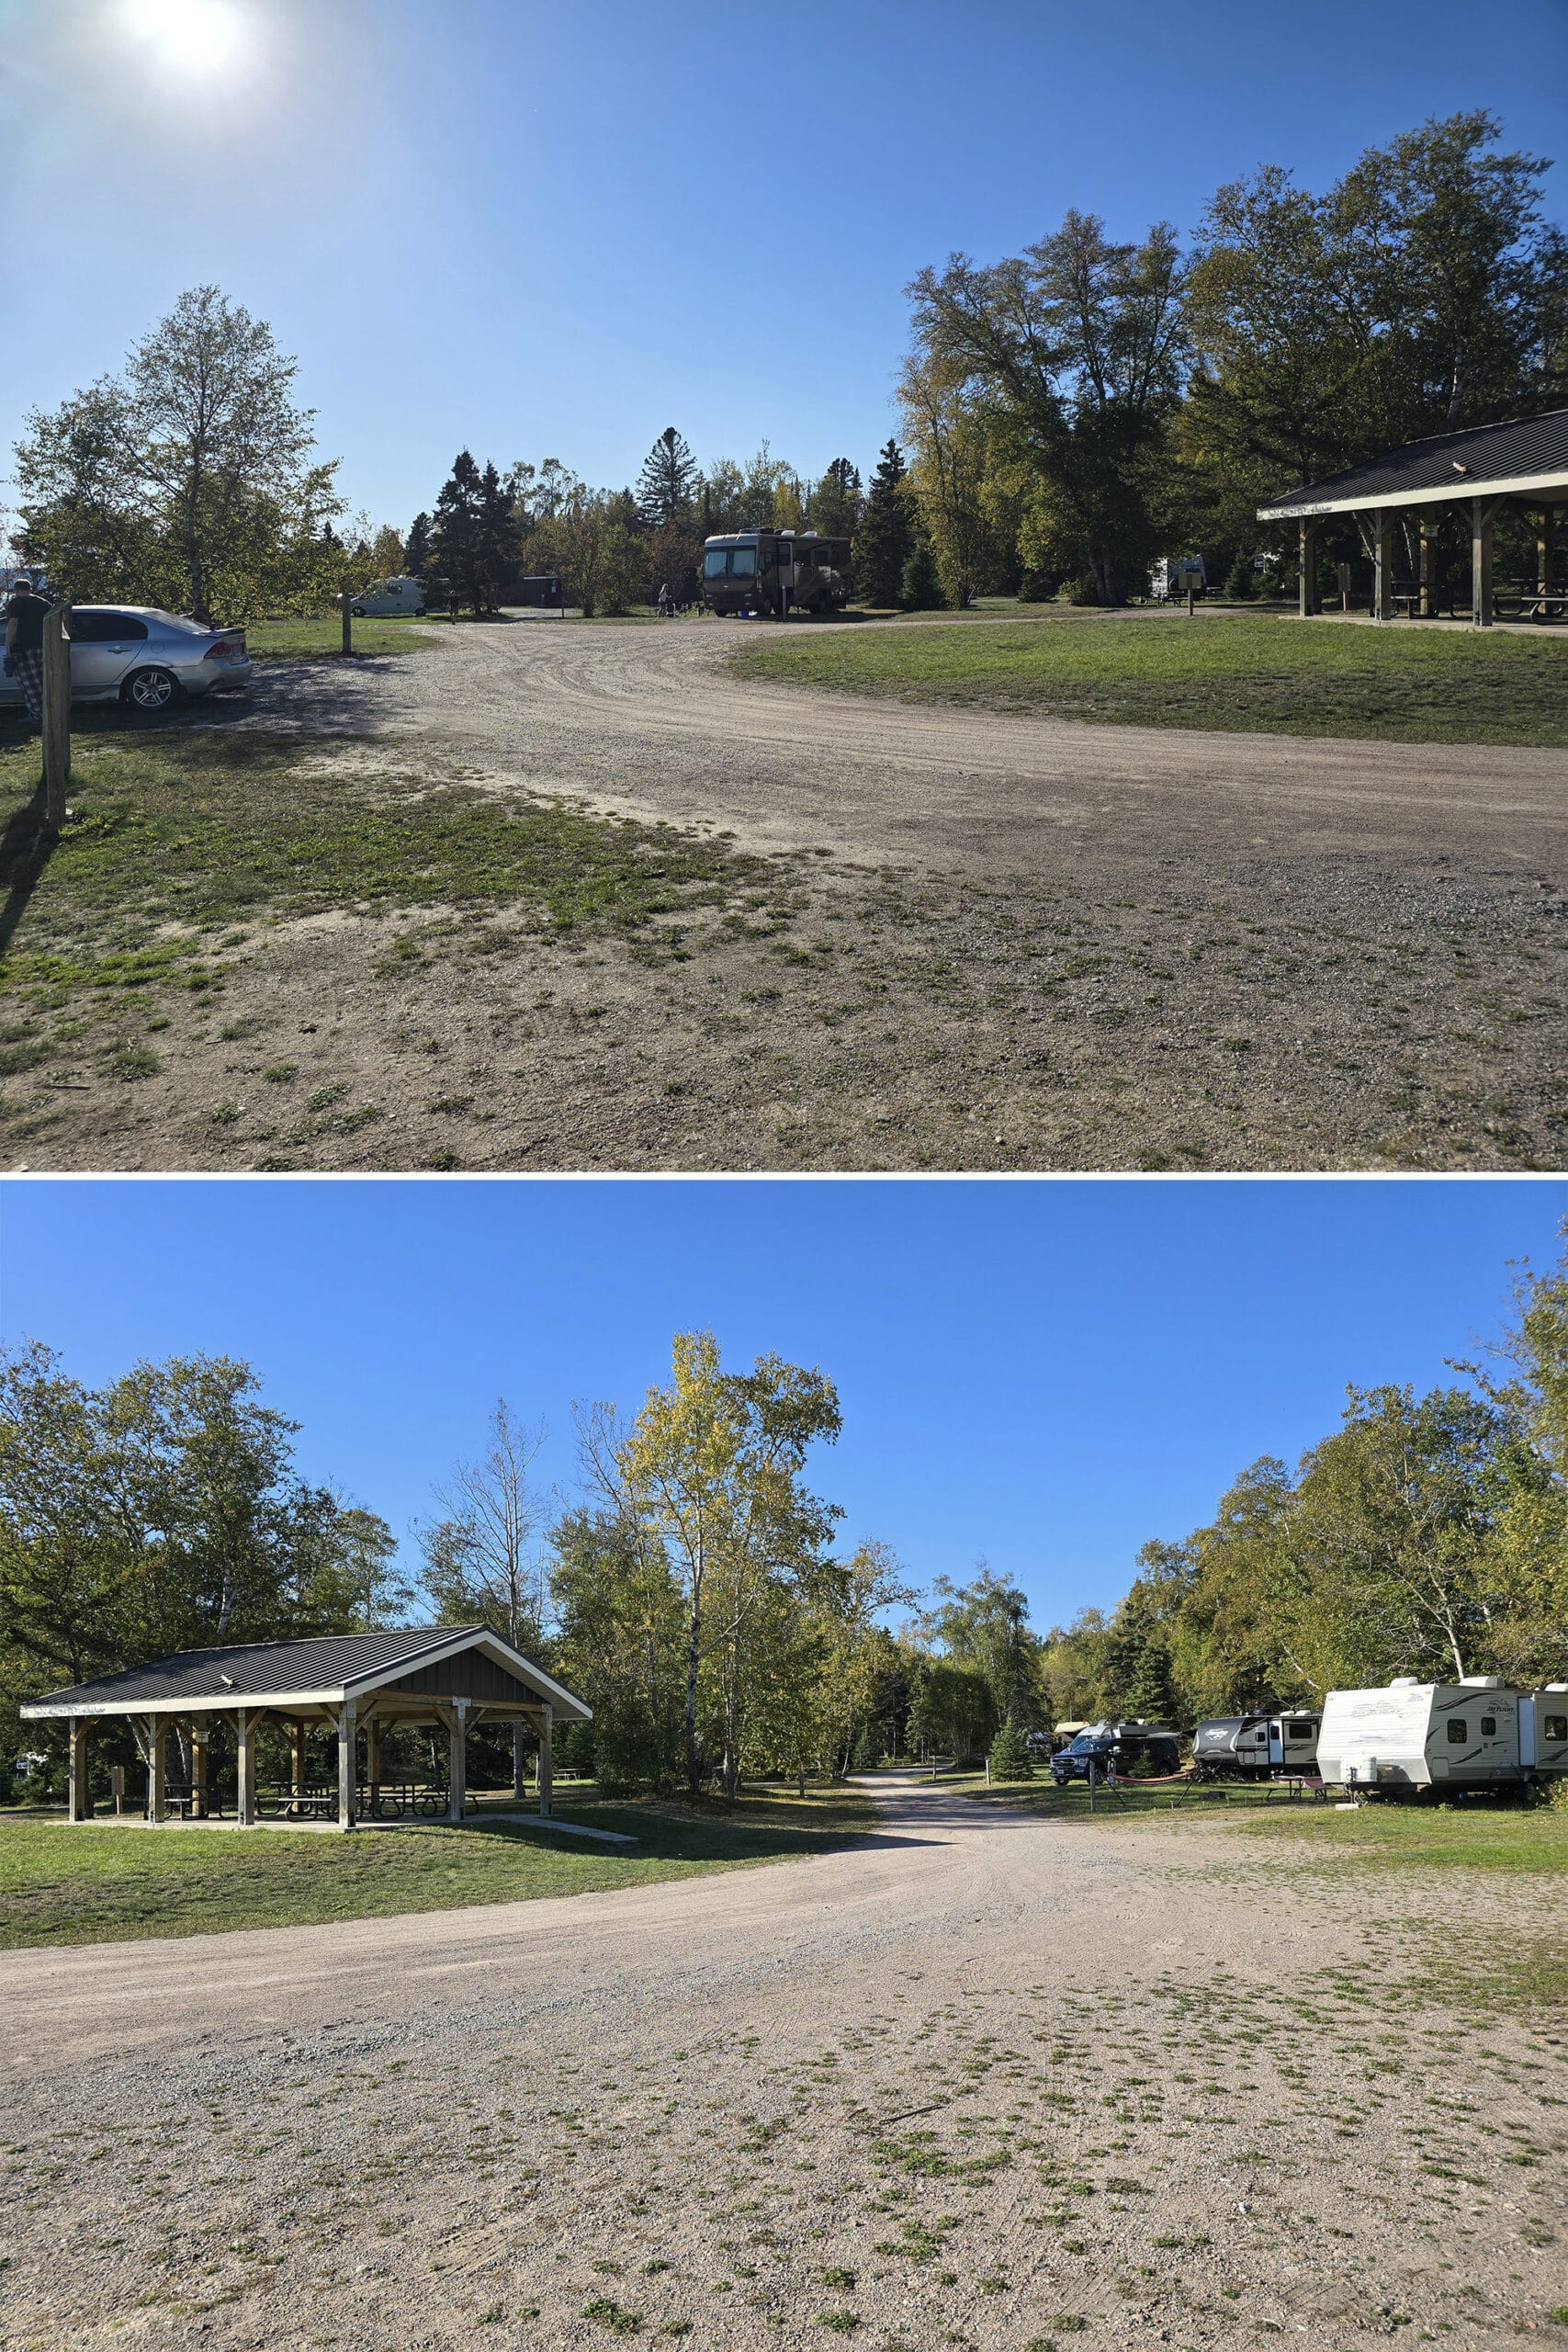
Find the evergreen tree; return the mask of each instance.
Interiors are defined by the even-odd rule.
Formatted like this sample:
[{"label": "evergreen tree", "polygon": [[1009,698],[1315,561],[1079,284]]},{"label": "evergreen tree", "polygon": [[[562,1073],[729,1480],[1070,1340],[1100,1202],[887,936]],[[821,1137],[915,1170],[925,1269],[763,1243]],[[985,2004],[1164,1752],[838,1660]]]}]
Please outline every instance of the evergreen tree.
[{"label": "evergreen tree", "polygon": [[1024,1737],[1012,1717],[1009,1716],[1002,1724],[990,1748],[989,1763],[992,1781],[1029,1781],[1034,1777],[1032,1761]]},{"label": "evergreen tree", "polygon": [[487,463],[480,477],[476,555],[476,576],[486,609],[494,612],[506,598],[514,582],[519,568],[519,537],[512,501],[492,461]]},{"label": "evergreen tree", "polygon": [[858,470],[846,457],[834,459],[810,495],[808,516],[810,526],[823,536],[852,537],[860,525],[863,505],[862,481]]},{"label": "evergreen tree", "polygon": [[915,521],[906,483],[906,465],[897,442],[891,438],[881,452],[854,546],[855,583],[860,602],[875,607],[897,605],[902,595],[904,569],[915,543]]},{"label": "evergreen tree", "polygon": [[851,1770],[855,1772],[865,1772],[876,1770],[882,1762],[883,1746],[875,1727],[869,1725],[862,1729],[855,1742],[851,1761]]},{"label": "evergreen tree", "polygon": [[432,534],[434,558],[452,591],[478,614],[481,600],[480,562],[484,500],[482,476],[470,452],[464,448],[455,460],[452,472],[437,498]]},{"label": "evergreen tree", "polygon": [[637,481],[637,507],[641,521],[650,527],[660,527],[691,511],[700,477],[691,448],[672,424],[662,433],[645,459]]},{"label": "evergreen tree", "polygon": [[931,540],[921,530],[904,566],[901,585],[901,601],[907,609],[915,611],[939,608],[945,601]]},{"label": "evergreen tree", "polygon": [[1238,552],[1226,576],[1222,594],[1227,601],[1253,601],[1256,593],[1251,559],[1244,552]]},{"label": "evergreen tree", "polygon": [[405,545],[404,562],[407,575],[421,579],[430,560],[431,541],[431,519],[427,513],[421,511],[413,519]]}]

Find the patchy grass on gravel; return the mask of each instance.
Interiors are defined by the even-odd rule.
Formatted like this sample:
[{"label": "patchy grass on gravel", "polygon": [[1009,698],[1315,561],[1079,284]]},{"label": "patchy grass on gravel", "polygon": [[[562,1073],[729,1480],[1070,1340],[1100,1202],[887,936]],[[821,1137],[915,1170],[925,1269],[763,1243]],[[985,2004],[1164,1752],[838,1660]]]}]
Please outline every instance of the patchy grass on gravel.
[{"label": "patchy grass on gravel", "polygon": [[1505,631],[1389,629],[1266,616],[1147,619],[1067,612],[1039,620],[808,633],[748,639],[729,658],[738,675],[761,682],[1112,724],[1322,737],[1373,737],[1410,742],[1568,743],[1568,639],[1509,638]]},{"label": "patchy grass on gravel", "polygon": [[591,814],[570,803],[516,794],[502,798],[389,752],[373,763],[356,763],[311,740],[179,724],[147,735],[121,731],[78,738],[68,827],[46,855],[30,815],[37,756],[26,749],[0,756],[0,822],[6,822],[0,885],[19,906],[14,933],[0,959],[0,989],[31,991],[59,1004],[75,989],[115,990],[166,980],[202,989],[221,983],[225,927],[264,914],[522,907],[537,931],[562,936],[581,926],[647,937],[657,920],[774,885],[774,867],[698,833]]},{"label": "patchy grass on gravel", "polygon": [[558,1817],[630,1833],[637,1849],[583,1848],[566,1835],[483,1814],[462,1826],[425,1825],[340,1837],[318,1833],[101,1823],[76,1826],[43,1822],[0,1822],[0,1948],[177,1937],[236,1928],[288,1926],[606,1891],[834,1851],[875,1827],[875,1808],[852,1792],[829,1791],[805,1798],[749,1792],[732,1806],[628,1803],[558,1807]]}]

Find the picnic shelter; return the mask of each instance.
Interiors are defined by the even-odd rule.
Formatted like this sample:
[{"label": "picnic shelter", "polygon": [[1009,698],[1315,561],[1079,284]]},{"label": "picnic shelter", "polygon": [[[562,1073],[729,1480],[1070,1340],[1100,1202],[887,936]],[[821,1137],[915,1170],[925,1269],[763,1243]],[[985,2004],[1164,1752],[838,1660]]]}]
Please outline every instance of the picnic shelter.
[{"label": "picnic shelter", "polygon": [[[1304,617],[1320,611],[1315,545],[1326,523],[1353,517],[1373,561],[1373,618],[1436,618],[1440,609],[1438,550],[1439,527],[1457,513],[1468,526],[1470,551],[1469,618],[1474,627],[1489,627],[1499,616],[1542,620],[1565,616],[1568,594],[1556,586],[1553,565],[1558,509],[1568,500],[1568,409],[1417,440],[1295,492],[1257,510],[1260,522],[1297,523],[1300,547],[1300,613]],[[1501,616],[1493,571],[1493,532],[1500,512],[1512,506],[1536,516],[1534,578],[1506,583],[1507,616]],[[1399,558],[1408,548],[1415,559],[1402,567]]]},{"label": "picnic shelter", "polygon": [[[442,1811],[459,1822],[467,1796],[467,1736],[480,1722],[524,1725],[538,1736],[538,1812],[550,1815],[554,1726],[592,1719],[588,1704],[486,1625],[425,1627],[187,1651],[51,1693],[20,1706],[27,1720],[63,1720],[68,1727],[68,1818],[79,1822],[91,1815],[87,1745],[94,1724],[128,1719],[147,1769],[147,1820],[161,1823],[175,1811],[198,1818],[209,1816],[209,1747],[215,1723],[231,1725],[237,1744],[236,1819],[240,1826],[254,1826],[264,1817],[257,1781],[257,1733],[265,1724],[286,1727],[290,1740],[290,1784],[265,1795],[265,1810],[280,1821],[329,1820],[344,1830],[410,1811]],[[389,1728],[438,1725],[448,1737],[448,1770],[445,1791],[389,1790],[382,1778],[382,1743]],[[309,1733],[324,1725],[336,1737],[336,1787],[311,1787],[305,1770]],[[171,1795],[167,1767],[170,1731],[178,1726],[189,1743],[189,1786]]]}]

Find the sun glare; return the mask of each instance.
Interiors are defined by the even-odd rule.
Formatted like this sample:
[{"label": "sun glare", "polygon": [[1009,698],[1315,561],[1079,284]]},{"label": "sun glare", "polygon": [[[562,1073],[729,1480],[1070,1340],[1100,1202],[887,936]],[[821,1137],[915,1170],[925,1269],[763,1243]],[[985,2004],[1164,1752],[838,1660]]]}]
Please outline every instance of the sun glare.
[{"label": "sun glare", "polygon": [[216,71],[231,62],[241,47],[244,28],[237,0],[121,0],[124,17],[130,33],[152,51],[161,68],[196,76]]}]

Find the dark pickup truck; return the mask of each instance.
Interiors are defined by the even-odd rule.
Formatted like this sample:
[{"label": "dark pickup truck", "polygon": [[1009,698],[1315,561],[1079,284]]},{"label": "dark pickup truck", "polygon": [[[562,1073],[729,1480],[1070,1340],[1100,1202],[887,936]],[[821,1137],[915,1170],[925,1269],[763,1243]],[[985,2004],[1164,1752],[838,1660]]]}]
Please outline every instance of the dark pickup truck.
[{"label": "dark pickup truck", "polygon": [[1162,1726],[1136,1723],[1090,1725],[1051,1759],[1050,1770],[1054,1784],[1063,1788],[1075,1779],[1106,1781],[1113,1769],[1117,1777],[1156,1778],[1178,1770],[1180,1745],[1177,1733]]}]

